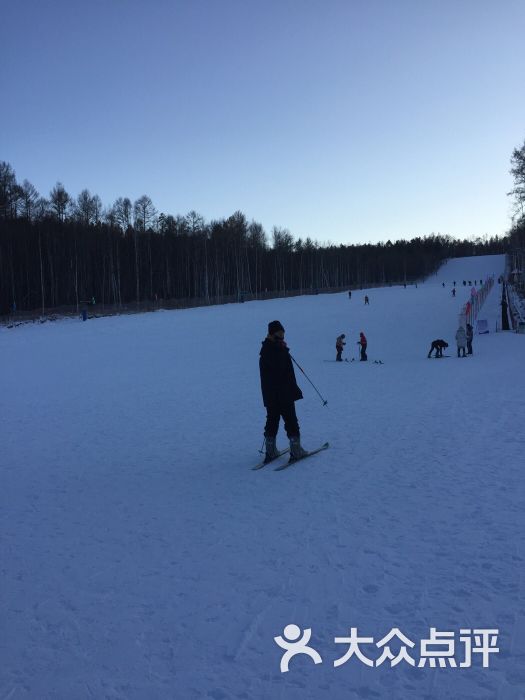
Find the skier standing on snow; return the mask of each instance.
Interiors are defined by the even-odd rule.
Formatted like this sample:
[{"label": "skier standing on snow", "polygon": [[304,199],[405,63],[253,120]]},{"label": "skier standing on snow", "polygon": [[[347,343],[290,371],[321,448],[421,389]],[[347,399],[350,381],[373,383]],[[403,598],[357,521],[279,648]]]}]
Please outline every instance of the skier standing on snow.
[{"label": "skier standing on snow", "polygon": [[369,305],[369,297],[366,295],[365,294],[364,301],[365,305]]},{"label": "skier standing on snow", "polygon": [[266,460],[274,459],[278,454],[276,446],[276,437],[281,416],[284,421],[284,427],[290,442],[290,454],[293,459],[302,458],[306,453],[300,443],[300,431],[295,409],[295,401],[302,399],[303,395],[297,384],[289,350],[284,340],[285,331],[280,321],[273,321],[268,324],[268,335],[262,344],[259,363],[262,395],[264,405],[267,411],[267,418],[264,432],[266,451]]},{"label": "skier standing on snow", "polygon": [[341,357],[343,349],[346,344],[344,340],[345,338],[345,334],[342,334],[336,338],[336,349],[337,353],[336,357],[336,361],[342,361],[342,357]]},{"label": "skier standing on snow", "polygon": [[473,352],[472,348],[473,332],[473,328],[471,324],[467,323],[466,330],[466,334],[467,354],[472,356]]},{"label": "skier standing on snow", "polygon": [[367,346],[367,340],[363,332],[360,332],[360,338],[358,342],[357,340],[357,344],[360,345],[360,361],[367,361],[367,356],[366,352]]},{"label": "skier standing on snow", "polygon": [[428,358],[431,358],[431,354],[435,349],[435,358],[443,357],[443,349],[448,347],[448,343],[441,339],[437,339],[432,341],[430,349],[428,354]]},{"label": "skier standing on snow", "polygon": [[[465,330],[461,324],[456,333],[455,337],[457,345],[457,357],[463,356],[461,357],[466,357],[465,348],[467,340]],[[460,350],[462,354],[460,356]]]}]

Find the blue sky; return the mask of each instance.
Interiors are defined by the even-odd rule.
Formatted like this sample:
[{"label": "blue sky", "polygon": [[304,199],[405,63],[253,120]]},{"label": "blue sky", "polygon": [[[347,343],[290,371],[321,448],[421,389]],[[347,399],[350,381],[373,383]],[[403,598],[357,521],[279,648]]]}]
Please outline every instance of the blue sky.
[{"label": "blue sky", "polygon": [[366,242],[439,233],[462,237],[503,234],[510,226],[510,153],[525,140],[525,2],[521,0],[147,0],[28,0],[24,2],[0,1],[3,68],[0,72],[0,159],[12,164],[20,181],[27,177],[45,197],[58,179],[74,197],[86,187],[108,206],[118,197],[149,195],[160,213],[185,214],[193,208],[207,219],[227,217],[238,209],[270,231],[274,225],[288,228],[295,238],[309,236],[322,242]]}]

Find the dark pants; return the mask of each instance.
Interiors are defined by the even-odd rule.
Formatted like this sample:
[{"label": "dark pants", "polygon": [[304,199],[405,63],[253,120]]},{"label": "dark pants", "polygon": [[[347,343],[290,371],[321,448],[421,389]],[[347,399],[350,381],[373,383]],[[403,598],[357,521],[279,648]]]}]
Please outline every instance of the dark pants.
[{"label": "dark pants", "polygon": [[265,437],[276,437],[278,430],[281,415],[282,416],[286,433],[289,438],[299,436],[300,434],[298,422],[295,409],[295,405],[293,402],[289,404],[266,407],[267,413],[267,418],[264,433]]},{"label": "dark pants", "polygon": [[342,356],[341,358],[342,353],[342,349],[335,348],[337,352],[336,361],[342,361]]},{"label": "dark pants", "polygon": [[431,354],[435,349],[435,357],[442,357],[443,355],[443,348],[433,343],[432,342],[430,350],[428,354],[428,358],[432,357],[431,356]]},{"label": "dark pants", "polygon": [[367,353],[366,355],[367,344],[361,344],[360,349],[360,361],[367,361]]},{"label": "dark pants", "polygon": [[471,355],[473,354],[472,345],[472,339],[467,339],[467,354]]}]

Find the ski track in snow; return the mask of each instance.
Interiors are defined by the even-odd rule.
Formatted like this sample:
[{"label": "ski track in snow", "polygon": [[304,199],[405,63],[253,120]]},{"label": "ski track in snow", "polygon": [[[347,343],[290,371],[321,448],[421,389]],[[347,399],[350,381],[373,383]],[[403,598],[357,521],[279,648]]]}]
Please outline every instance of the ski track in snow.
[{"label": "ski track in snow", "polygon": [[[494,332],[501,288],[496,284],[478,317],[489,319],[490,334],[474,337],[474,357],[456,359],[454,338],[459,310],[468,295],[460,281],[503,272],[504,256],[452,259],[437,274],[419,285],[356,291],[351,294],[323,295],[79,322],[71,321],[0,331],[2,448],[0,700],[168,699],[347,700],[525,700],[524,491],[523,480],[524,336]],[[292,353],[329,401],[325,408],[300,371],[295,372],[306,399],[296,404],[306,449],[330,441],[330,449],[275,474],[273,464],[255,473],[264,422],[258,378],[258,352],[269,320],[282,320]],[[347,650],[333,641],[352,627],[377,641],[396,626],[417,644],[432,628],[459,633],[460,628],[500,628],[499,651],[485,670],[477,658],[470,669],[413,668],[405,664],[369,668],[354,659],[335,669],[332,663]],[[322,654],[322,665],[296,656],[285,674],[279,672],[281,652],[273,640],[290,622],[312,630],[311,645]],[[335,337],[346,332],[346,357],[355,357],[359,330],[368,335],[370,363],[333,363]],[[432,338],[446,338],[450,357],[437,362],[426,358]],[[458,282],[456,299],[450,297],[452,279]],[[282,426],[277,444],[286,444]],[[375,659],[379,650],[363,647]]]}]

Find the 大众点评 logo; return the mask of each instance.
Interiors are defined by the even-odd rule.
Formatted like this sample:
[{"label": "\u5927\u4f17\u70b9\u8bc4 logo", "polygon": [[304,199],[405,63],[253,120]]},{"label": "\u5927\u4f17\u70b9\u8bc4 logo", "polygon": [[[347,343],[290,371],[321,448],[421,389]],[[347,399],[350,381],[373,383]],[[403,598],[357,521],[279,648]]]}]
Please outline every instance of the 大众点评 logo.
[{"label": "\u5927\u4f17\u70b9\u8bc4 logo", "polygon": [[[377,667],[388,661],[392,668],[403,662],[415,667],[448,668],[471,668],[474,654],[479,654],[484,668],[488,668],[490,655],[499,652],[497,645],[498,629],[459,629],[459,640],[454,631],[439,631],[432,627],[428,638],[419,640],[418,645],[397,628],[391,629],[383,638],[376,642],[369,636],[359,636],[357,627],[351,627],[349,636],[333,638],[335,643],[347,645],[346,653],[332,663],[336,668],[346,663],[353,657],[358,661],[370,667]],[[276,644],[285,651],[281,659],[280,669],[283,673],[288,671],[290,659],[298,655],[304,655],[310,658],[315,665],[323,662],[320,653],[309,644],[312,634],[311,628],[301,630],[296,624],[288,624],[281,635],[274,637]],[[365,645],[375,645],[380,652],[377,657],[371,658],[360,647]],[[395,645],[397,651],[393,652],[390,645]],[[459,661],[456,657],[456,653],[461,654]]]}]

